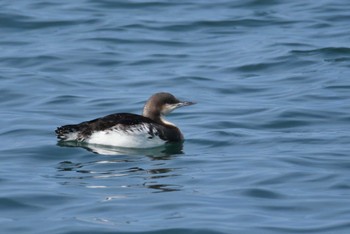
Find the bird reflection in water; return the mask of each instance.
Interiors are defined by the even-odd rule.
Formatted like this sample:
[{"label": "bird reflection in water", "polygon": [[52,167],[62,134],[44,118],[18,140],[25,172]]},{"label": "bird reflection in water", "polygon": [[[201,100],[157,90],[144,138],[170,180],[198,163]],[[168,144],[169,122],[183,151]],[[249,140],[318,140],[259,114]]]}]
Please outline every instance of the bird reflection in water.
[{"label": "bird reflection in water", "polygon": [[78,147],[83,148],[89,151],[97,154],[106,155],[144,155],[153,157],[157,158],[158,157],[169,156],[177,154],[183,154],[183,143],[176,143],[168,144],[161,146],[153,148],[142,149],[132,148],[123,148],[103,145],[89,144],[78,142],[71,142],[58,142],[57,145],[63,147]]},{"label": "bird reflection in water", "polygon": [[[182,189],[182,185],[177,185],[171,177],[180,176],[179,171],[182,168],[172,168],[168,166],[166,161],[170,160],[179,155],[183,154],[183,144],[171,144],[160,147],[148,149],[137,149],[119,148],[107,146],[84,144],[73,142],[61,142],[57,144],[62,147],[80,147],[96,154],[100,154],[103,158],[93,161],[76,163],[69,161],[63,161],[57,166],[58,172],[57,177],[66,179],[64,184],[72,182],[72,179],[79,179],[80,183],[84,180],[83,184],[103,184],[103,188],[114,187],[121,182],[120,187],[129,188],[141,187],[151,189],[155,192],[167,192],[178,191]],[[105,180],[113,178],[112,185],[108,186],[109,181]],[[142,155],[146,156],[151,161],[145,161]],[[170,179],[173,183],[165,183]],[[122,179],[124,177],[128,177],[128,180]],[[87,182],[93,178],[93,182]],[[140,164],[136,167],[134,163]],[[116,167],[115,163],[120,163]],[[125,184],[126,180],[128,184]],[[152,163],[154,161],[158,162]]]}]

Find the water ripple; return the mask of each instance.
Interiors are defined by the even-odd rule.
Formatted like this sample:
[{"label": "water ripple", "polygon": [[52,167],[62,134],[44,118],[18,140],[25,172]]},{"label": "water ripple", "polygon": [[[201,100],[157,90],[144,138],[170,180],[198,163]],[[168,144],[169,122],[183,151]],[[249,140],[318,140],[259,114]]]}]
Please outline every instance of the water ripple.
[{"label": "water ripple", "polygon": [[[192,233],[308,233],[347,233],[349,229],[349,141],[348,133],[350,117],[349,46],[349,4],[344,1],[261,1],[257,0],[241,1],[142,1],[82,0],[62,2],[29,0],[0,2],[0,28],[2,32],[0,62],[1,97],[0,102],[0,145],[1,231],[5,233]],[[63,124],[76,123],[113,113],[122,112],[140,113],[149,95],[160,91],[172,92],[181,99],[197,101],[197,105],[175,111],[167,118],[181,128],[186,140],[181,146],[148,150],[124,149],[94,145],[57,143],[54,129]],[[35,225],[40,219],[47,225]]]}]

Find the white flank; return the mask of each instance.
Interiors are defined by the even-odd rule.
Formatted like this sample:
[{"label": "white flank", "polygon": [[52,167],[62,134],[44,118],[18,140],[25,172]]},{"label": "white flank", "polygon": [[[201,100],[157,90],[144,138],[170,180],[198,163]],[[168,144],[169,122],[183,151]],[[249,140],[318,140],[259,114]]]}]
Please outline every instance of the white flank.
[{"label": "white flank", "polygon": [[102,131],[97,131],[92,133],[90,137],[85,140],[86,143],[93,144],[107,145],[119,147],[130,148],[151,148],[160,146],[165,144],[165,142],[157,136],[152,137],[154,138],[148,138],[151,136],[148,134],[149,124],[144,124],[142,125],[130,126],[127,131],[121,129],[116,126],[115,128]]},{"label": "white flank", "polygon": [[67,138],[64,139],[64,141],[73,141],[77,140],[78,136],[78,132],[70,132],[72,133],[67,133],[63,135]]}]

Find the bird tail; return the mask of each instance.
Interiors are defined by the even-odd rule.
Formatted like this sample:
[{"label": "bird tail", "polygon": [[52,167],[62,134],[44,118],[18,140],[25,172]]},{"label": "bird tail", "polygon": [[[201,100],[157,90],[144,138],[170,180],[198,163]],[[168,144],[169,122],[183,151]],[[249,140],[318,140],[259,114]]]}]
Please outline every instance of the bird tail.
[{"label": "bird tail", "polygon": [[55,130],[55,132],[56,134],[58,139],[64,141],[73,141],[78,140],[79,135],[80,131],[80,129],[78,125],[67,125],[59,127]]}]

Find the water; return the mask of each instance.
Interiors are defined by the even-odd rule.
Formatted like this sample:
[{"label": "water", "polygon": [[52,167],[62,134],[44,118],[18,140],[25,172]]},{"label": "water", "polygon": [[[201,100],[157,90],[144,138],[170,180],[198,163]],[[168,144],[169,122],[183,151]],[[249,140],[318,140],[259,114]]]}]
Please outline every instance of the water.
[{"label": "water", "polygon": [[[350,51],[349,4],[344,1],[227,1],[141,1],[83,0],[63,2],[51,1],[5,1],[0,2],[0,77],[1,81],[0,116],[0,227],[1,233],[211,233],[350,233],[350,137]],[[145,100],[152,94],[159,91],[168,91],[185,100],[197,101],[197,105],[177,110],[167,118],[179,126],[187,139],[182,148],[147,150],[90,149],[57,145],[54,133],[56,126],[80,122],[116,112],[140,113]]]}]

